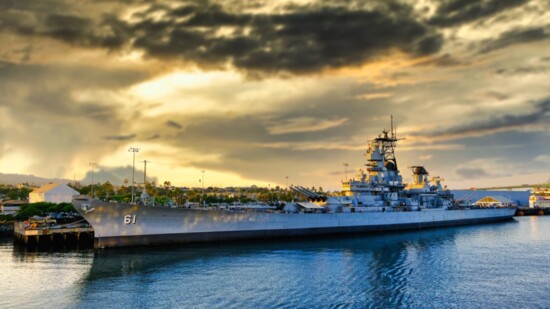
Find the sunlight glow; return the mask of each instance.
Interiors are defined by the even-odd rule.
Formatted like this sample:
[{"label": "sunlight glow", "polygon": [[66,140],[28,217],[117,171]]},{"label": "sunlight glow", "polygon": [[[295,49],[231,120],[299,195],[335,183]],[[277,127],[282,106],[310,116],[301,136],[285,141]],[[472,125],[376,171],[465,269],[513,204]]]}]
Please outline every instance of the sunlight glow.
[{"label": "sunlight glow", "polygon": [[1,151],[0,164],[0,173],[19,173],[23,172],[31,174],[35,173],[29,168],[37,162],[33,158],[29,153],[21,149],[17,150],[13,147],[7,144]]},{"label": "sunlight glow", "polygon": [[[220,162],[222,159],[220,155],[207,155],[198,153],[190,149],[182,149],[164,145],[148,142],[137,142],[126,144],[118,148],[112,153],[102,158],[98,166],[109,167],[132,166],[132,157],[125,150],[132,146],[140,147],[141,151],[136,156],[136,171],[143,171],[143,159],[151,163],[147,165],[147,176],[153,178],[157,178],[158,182],[170,181],[173,185],[178,186],[198,187],[202,185],[198,181],[201,177],[201,171],[206,170],[205,186],[248,186],[252,185],[267,186],[267,182],[258,181],[245,178],[235,173],[224,171],[219,171],[212,169],[207,169],[196,164],[206,164],[216,162]],[[80,168],[86,170],[85,165]],[[129,174],[127,178],[132,177]]]}]

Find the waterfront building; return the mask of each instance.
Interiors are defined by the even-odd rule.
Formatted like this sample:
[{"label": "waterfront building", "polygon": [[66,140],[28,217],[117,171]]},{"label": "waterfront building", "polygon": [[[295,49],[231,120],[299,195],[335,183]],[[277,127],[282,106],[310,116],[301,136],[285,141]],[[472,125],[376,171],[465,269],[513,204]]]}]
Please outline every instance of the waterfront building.
[{"label": "waterfront building", "polygon": [[481,199],[487,196],[501,196],[506,198],[515,202],[517,206],[522,207],[527,207],[529,204],[529,197],[532,191],[528,190],[518,191],[508,190],[504,191],[494,190],[451,190],[457,200],[465,204],[472,204]]},{"label": "waterfront building", "polygon": [[476,205],[483,207],[500,207],[517,206],[517,203],[505,197],[501,196],[486,196],[473,203]]},{"label": "waterfront building", "polygon": [[17,214],[21,206],[24,205],[28,204],[28,200],[8,200],[0,202],[0,213],[5,214],[9,214],[13,215]]},{"label": "waterfront building", "polygon": [[65,184],[57,183],[49,183],[29,193],[29,203],[45,202],[58,203],[70,203],[74,197],[80,194],[79,192],[71,188]]}]

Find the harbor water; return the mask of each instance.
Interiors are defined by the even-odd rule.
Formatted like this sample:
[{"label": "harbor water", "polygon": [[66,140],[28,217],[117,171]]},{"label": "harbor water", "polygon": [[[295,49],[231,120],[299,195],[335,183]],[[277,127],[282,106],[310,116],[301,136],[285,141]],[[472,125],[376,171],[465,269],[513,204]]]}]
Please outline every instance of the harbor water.
[{"label": "harbor water", "polygon": [[14,244],[11,237],[0,239],[0,308],[550,308],[550,275],[550,217],[517,217],[512,221],[492,224],[383,234],[268,241],[255,241],[162,247],[100,250],[68,250],[44,252],[31,252]]}]

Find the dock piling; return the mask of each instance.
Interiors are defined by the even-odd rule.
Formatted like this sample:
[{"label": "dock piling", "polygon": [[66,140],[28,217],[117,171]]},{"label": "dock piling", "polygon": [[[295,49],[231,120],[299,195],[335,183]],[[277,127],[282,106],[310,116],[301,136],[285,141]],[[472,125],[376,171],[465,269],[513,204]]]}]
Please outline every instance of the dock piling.
[{"label": "dock piling", "polygon": [[94,232],[92,227],[87,224],[81,224],[73,226],[54,226],[31,228],[25,228],[21,222],[14,222],[14,237],[16,241],[23,244],[27,247],[59,246],[57,245],[70,246],[74,245],[79,246],[81,242],[93,239]]}]

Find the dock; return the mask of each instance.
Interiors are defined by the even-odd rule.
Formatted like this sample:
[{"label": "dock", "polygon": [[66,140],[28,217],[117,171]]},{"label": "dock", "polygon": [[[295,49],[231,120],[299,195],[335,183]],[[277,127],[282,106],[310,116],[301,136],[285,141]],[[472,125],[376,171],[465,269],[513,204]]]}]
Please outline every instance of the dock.
[{"label": "dock", "polygon": [[525,207],[527,208],[517,208],[515,216],[535,216],[550,215],[550,208],[531,208]]},{"label": "dock", "polygon": [[25,226],[23,222],[14,222],[14,237],[16,241],[21,243],[28,247],[39,247],[70,246],[77,246],[84,244],[93,243],[94,235],[94,229],[87,223],[83,223],[60,225],[31,227]]}]

